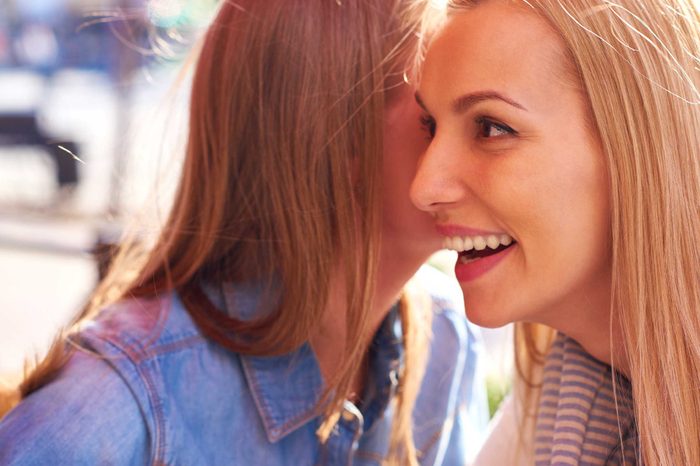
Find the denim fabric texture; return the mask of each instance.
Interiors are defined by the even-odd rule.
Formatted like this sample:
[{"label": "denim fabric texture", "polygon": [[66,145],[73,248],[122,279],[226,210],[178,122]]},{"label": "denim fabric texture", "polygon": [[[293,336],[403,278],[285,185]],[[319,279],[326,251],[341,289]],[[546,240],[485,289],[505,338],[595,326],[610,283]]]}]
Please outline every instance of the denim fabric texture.
[{"label": "denim fabric texture", "polygon": [[[401,326],[397,305],[388,314],[374,338],[370,351],[370,377],[361,403],[346,402],[339,423],[326,444],[320,445],[315,433],[320,424],[315,408],[324,384],[315,355],[308,344],[283,356],[257,357],[235,354],[207,340],[198,330],[175,293],[155,299],[126,301],[106,309],[74,339],[81,347],[53,381],[26,398],[0,422],[0,465],[263,465],[379,465],[387,450],[398,369],[402,363]],[[479,374],[479,333],[466,322],[460,297],[450,292],[440,294],[440,285],[432,297],[434,310],[431,351],[424,380],[414,413],[414,434],[422,465],[464,465],[477,451],[487,420],[485,387]],[[258,315],[261,290],[254,286],[228,285],[206,290],[217,306],[243,319]]]}]

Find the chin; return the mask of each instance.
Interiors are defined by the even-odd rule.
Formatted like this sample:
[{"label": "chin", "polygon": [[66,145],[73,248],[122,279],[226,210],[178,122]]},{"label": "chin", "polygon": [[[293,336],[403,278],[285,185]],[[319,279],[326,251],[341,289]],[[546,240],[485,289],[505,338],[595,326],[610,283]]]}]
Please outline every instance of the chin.
[{"label": "chin", "polygon": [[[508,324],[512,323],[512,320],[506,312],[504,306],[492,305],[486,305],[475,300],[466,298],[466,293],[465,296],[465,309],[466,315],[469,321],[481,327],[490,328],[498,328]],[[463,288],[463,294],[465,291]]]},{"label": "chin", "polygon": [[500,318],[494,314],[488,314],[476,312],[472,312],[467,305],[466,314],[467,318],[470,322],[480,327],[492,329],[499,328],[511,323],[509,319]]}]

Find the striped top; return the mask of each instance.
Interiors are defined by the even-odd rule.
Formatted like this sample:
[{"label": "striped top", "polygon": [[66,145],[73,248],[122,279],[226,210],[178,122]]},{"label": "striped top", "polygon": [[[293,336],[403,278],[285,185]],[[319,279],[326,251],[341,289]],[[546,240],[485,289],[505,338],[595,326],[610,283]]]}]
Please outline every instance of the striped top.
[{"label": "striped top", "polygon": [[[637,465],[637,439],[632,404],[630,381],[618,373],[613,374],[611,367],[598,361],[584,351],[580,345],[561,333],[555,341],[545,363],[543,385],[539,405],[534,444],[536,466],[601,465]],[[613,389],[613,381],[617,394]]]}]

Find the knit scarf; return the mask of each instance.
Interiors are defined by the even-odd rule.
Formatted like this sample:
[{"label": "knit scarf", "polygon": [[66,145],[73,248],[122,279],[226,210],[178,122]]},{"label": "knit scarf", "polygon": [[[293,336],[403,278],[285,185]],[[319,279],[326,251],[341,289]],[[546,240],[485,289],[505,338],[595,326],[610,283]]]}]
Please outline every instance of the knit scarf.
[{"label": "knit scarf", "polygon": [[[618,372],[613,375],[611,367],[593,358],[576,342],[563,334],[558,335],[545,362],[543,385],[540,399],[536,426],[534,448],[536,466],[601,465],[638,465],[637,436],[632,405],[630,382]],[[616,395],[612,388],[615,383]]]}]

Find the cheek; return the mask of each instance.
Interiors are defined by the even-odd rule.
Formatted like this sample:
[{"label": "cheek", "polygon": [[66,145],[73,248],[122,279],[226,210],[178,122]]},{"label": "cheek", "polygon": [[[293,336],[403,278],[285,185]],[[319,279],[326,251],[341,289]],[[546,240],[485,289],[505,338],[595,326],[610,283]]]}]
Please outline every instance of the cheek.
[{"label": "cheek", "polygon": [[610,219],[609,192],[603,156],[592,148],[573,152],[564,147],[540,145],[534,150],[498,155],[473,165],[471,186],[497,225],[512,234],[522,247],[519,256],[520,266],[528,270],[536,266],[543,275],[556,274],[579,263],[588,267],[609,257]]},{"label": "cheek", "polygon": [[411,204],[408,195],[411,183],[415,175],[419,158],[428,145],[428,141],[420,126],[418,106],[413,102],[404,100],[389,109],[384,126],[383,178],[387,197],[399,200],[407,205]]},{"label": "cheek", "polygon": [[604,256],[608,250],[610,234],[610,214],[608,177],[603,161],[603,155],[594,149],[590,148],[571,155],[572,163],[563,165],[559,171],[560,176],[556,184],[556,173],[552,175],[554,189],[550,192],[552,209],[556,214],[552,228],[561,231],[562,238],[574,249],[580,250],[582,254]]},{"label": "cheek", "polygon": [[418,105],[408,103],[394,109],[384,126],[383,181],[383,207],[384,229],[386,234],[408,236],[410,231],[414,239],[425,239],[426,235],[436,236],[433,218],[428,214],[417,209],[412,203],[409,196],[410,188],[417,169],[418,161],[429,142],[420,125]]},{"label": "cheek", "polygon": [[415,174],[418,161],[422,153],[427,149],[429,141],[420,125],[418,111],[409,111],[384,124],[384,171],[387,176],[400,176],[412,178]]},{"label": "cheek", "polygon": [[596,153],[584,152],[577,155],[569,153],[571,163],[558,163],[551,161],[539,174],[531,173],[532,177],[527,183],[520,184],[523,194],[518,216],[513,219],[518,222],[516,234],[522,236],[523,270],[534,273],[543,284],[565,291],[572,291],[594,281],[594,277],[603,273],[610,266],[610,222],[609,193],[606,174]]}]

